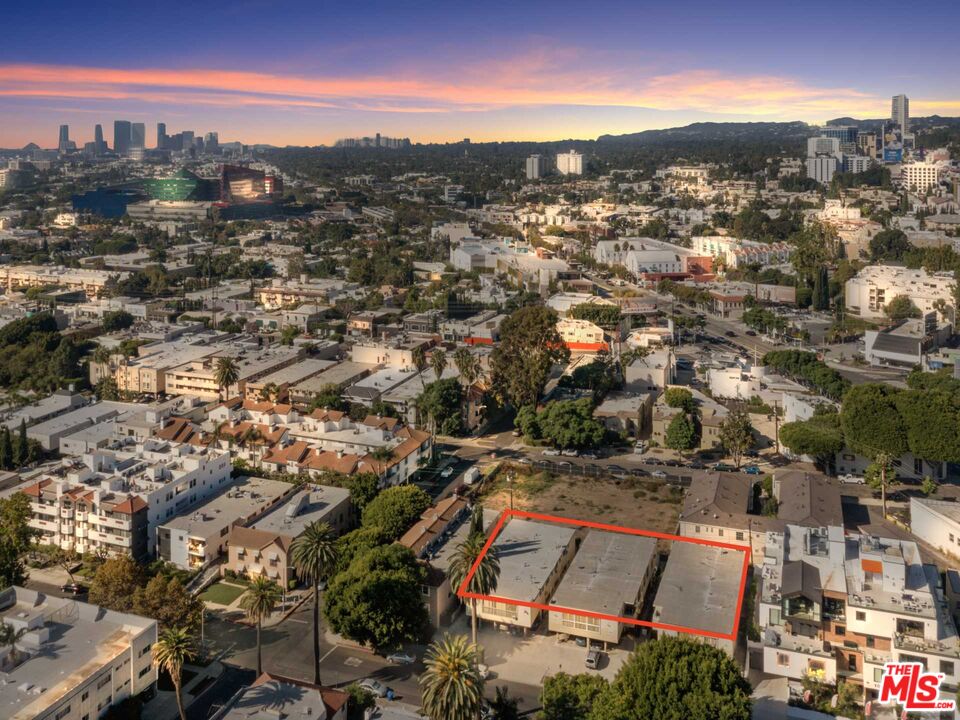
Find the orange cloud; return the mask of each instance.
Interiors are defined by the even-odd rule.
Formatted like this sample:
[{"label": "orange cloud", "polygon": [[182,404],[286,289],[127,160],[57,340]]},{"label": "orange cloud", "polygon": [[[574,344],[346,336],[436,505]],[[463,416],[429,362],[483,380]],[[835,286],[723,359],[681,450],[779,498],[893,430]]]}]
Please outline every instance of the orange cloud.
[{"label": "orange cloud", "polygon": [[[713,70],[692,70],[665,74],[649,73],[630,74],[626,70],[597,72],[578,66],[577,52],[536,52],[514,58],[463,68],[458,81],[431,76],[395,78],[375,75],[352,77],[319,77],[205,69],[122,69],[26,64],[0,65],[0,96],[112,100],[191,105],[332,108],[378,112],[426,113],[480,111],[500,108],[561,105],[626,107],[810,119],[825,118],[835,114],[874,115],[886,113],[888,99],[849,88],[814,87],[789,77],[726,74]],[[954,101],[918,100],[914,106],[933,110],[955,106]]]}]

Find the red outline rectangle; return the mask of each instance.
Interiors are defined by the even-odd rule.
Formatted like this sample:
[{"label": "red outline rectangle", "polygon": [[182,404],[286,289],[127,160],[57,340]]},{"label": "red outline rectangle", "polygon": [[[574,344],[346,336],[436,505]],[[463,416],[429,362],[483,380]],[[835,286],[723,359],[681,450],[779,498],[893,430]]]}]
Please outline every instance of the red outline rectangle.
[{"label": "red outline rectangle", "polygon": [[[751,551],[749,546],[726,543],[613,525],[517,510],[504,510],[469,572],[457,591],[457,597],[497,602],[509,605],[523,606],[550,612],[559,612],[641,626],[732,641],[736,642],[745,590],[749,575]],[[466,589],[481,561],[510,517],[517,517],[635,535],[721,548],[744,552],[744,562],[732,631],[728,634],[684,626],[679,626],[558,606],[511,599],[489,594],[471,593]]]}]

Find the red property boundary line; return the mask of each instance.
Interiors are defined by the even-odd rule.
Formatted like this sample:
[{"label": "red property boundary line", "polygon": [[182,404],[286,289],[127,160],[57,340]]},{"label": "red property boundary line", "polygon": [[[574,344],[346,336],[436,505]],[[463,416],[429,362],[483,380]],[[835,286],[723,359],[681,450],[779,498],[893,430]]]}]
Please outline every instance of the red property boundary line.
[{"label": "red property boundary line", "polygon": [[[634,625],[732,641],[736,642],[746,585],[749,575],[751,551],[749,546],[707,540],[614,525],[517,510],[504,510],[501,514],[479,555],[456,593],[459,598],[481,600],[532,608],[550,612],[559,612]],[[473,593],[467,589],[482,560],[510,517],[516,517],[654,538],[678,542],[682,542],[742,552],[744,556],[738,598],[731,632],[727,634],[691,627],[681,626],[558,606],[519,600],[488,594]]]}]

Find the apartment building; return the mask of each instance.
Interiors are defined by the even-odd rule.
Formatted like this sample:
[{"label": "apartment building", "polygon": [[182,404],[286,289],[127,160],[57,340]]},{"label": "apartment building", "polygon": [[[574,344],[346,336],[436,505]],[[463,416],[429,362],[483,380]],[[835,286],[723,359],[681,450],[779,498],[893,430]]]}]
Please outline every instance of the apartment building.
[{"label": "apartment building", "polygon": [[914,162],[901,165],[900,185],[907,190],[923,194],[937,186],[939,182],[941,164],[936,162]]},{"label": "apartment building", "polygon": [[221,396],[221,389],[216,378],[219,357],[231,357],[235,362],[238,372],[238,381],[225,390],[227,396],[244,394],[247,381],[251,382],[292,365],[304,357],[305,351],[301,348],[276,345],[260,349],[236,349],[224,351],[179,365],[166,372],[165,383],[165,391],[169,394],[191,395],[206,400],[218,400]]},{"label": "apartment building", "polygon": [[336,298],[358,288],[357,284],[335,279],[308,278],[302,274],[299,279],[284,280],[277,277],[268,285],[256,289],[258,303],[267,310],[273,310],[289,307],[298,307],[305,303],[311,303],[329,305],[333,303]]},{"label": "apartment building", "polygon": [[850,313],[868,319],[885,318],[884,310],[887,304],[897,296],[906,295],[923,314],[934,312],[939,301],[952,306],[952,288],[955,282],[952,272],[929,273],[925,270],[888,265],[869,265],[845,283],[845,308]]},{"label": "apartment building", "polygon": [[229,484],[224,491],[188,512],[160,525],[157,534],[157,556],[185,570],[195,570],[203,567],[224,555],[230,530],[236,525],[243,526],[249,525],[297,492],[297,486],[291,483],[255,477],[240,477]]},{"label": "apartment building", "polygon": [[152,439],[140,442],[132,438],[122,438],[72,461],[24,490],[31,499],[32,518],[29,524],[42,532],[44,542],[81,553],[100,551],[113,555],[126,553],[141,560],[153,553],[157,526],[219,492],[230,480],[231,467],[229,453],[215,449]]},{"label": "apartment building", "polygon": [[[691,392],[698,409],[701,430],[698,450],[707,450],[718,447],[722,444],[720,438],[720,431],[722,423],[728,414],[727,408],[697,390],[683,387]],[[666,434],[670,424],[676,415],[683,410],[666,405],[665,395],[660,395],[653,407],[651,416],[652,430],[651,438],[662,447],[666,447]]]},{"label": "apartment building", "polygon": [[583,171],[583,155],[573,150],[566,153],[558,153],[556,157],[557,172],[562,175],[582,175]]},{"label": "apartment building", "polygon": [[789,263],[792,247],[786,243],[768,243],[726,236],[713,235],[715,236],[695,236],[691,238],[693,254],[699,256],[711,256],[728,268],[734,269],[756,264],[764,266],[779,265]]},{"label": "apartment building", "polygon": [[112,272],[89,269],[70,268],[61,266],[9,265],[0,267],[0,283],[4,284],[8,294],[14,291],[37,287],[57,286],[59,288],[83,292],[88,299],[100,298],[110,286],[130,276],[129,272]]},{"label": "apartment building", "polygon": [[590,321],[570,318],[560,318],[556,325],[557,331],[568,349],[577,352],[595,352],[609,349],[604,330]]},{"label": "apartment building", "polygon": [[0,592],[0,621],[23,634],[14,646],[0,647],[0,716],[13,720],[87,720],[104,716],[110,707],[149,690],[157,678],[151,648],[157,640],[157,623],[152,619],[109,610],[90,604],[14,586]]},{"label": "apartment building", "polygon": [[[550,604],[569,610],[576,610],[619,617],[637,617],[642,606],[644,596],[657,567],[656,539],[648,537],[596,530],[590,530],[582,541],[570,566],[553,595]],[[563,611],[549,611],[548,630],[602,642],[605,646],[618,644],[627,625],[616,621]]]},{"label": "apartment building", "polygon": [[253,718],[315,718],[319,720],[347,720],[349,696],[346,692],[289,678],[262,673],[251,685],[240,688],[213,716],[210,720],[249,720]]},{"label": "apartment building", "polygon": [[943,553],[960,559],[960,508],[953,502],[921,497],[910,497],[910,530],[914,536]]},{"label": "apartment building", "polygon": [[767,533],[759,599],[759,623],[762,631],[763,671],[799,680],[810,671],[821,673],[825,682],[832,683],[842,680],[864,686],[865,700],[875,699],[885,662],[918,662],[928,671],[944,674],[941,692],[952,694],[957,690],[960,644],[936,566],[923,564],[916,542],[845,532],[842,526],[811,528],[789,525],[784,531]]}]

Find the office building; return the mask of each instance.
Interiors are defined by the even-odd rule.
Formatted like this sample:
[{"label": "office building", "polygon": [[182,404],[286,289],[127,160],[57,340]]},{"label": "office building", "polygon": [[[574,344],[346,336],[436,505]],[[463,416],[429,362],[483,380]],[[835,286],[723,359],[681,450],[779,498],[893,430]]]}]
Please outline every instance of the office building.
[{"label": "office building", "polygon": [[937,186],[939,182],[940,164],[931,162],[915,162],[902,165],[901,170],[900,183],[903,188],[912,192],[925,193]]},{"label": "office building", "polygon": [[165,123],[157,123],[157,135],[156,148],[160,150],[166,149],[167,143],[166,127]]},{"label": "office building", "polygon": [[886,317],[884,310],[887,304],[897,296],[907,295],[916,307],[924,314],[937,311],[935,304],[940,299],[948,305],[952,304],[952,288],[955,281],[952,272],[929,273],[925,270],[885,265],[872,265],[864,268],[854,277],[845,283],[845,306],[848,313],[867,319],[880,319]]},{"label": "office building", "polygon": [[102,155],[106,152],[107,148],[106,144],[104,140],[102,125],[96,123],[95,127],[94,136],[95,153],[98,155]]},{"label": "office building", "polygon": [[836,155],[840,154],[840,140],[836,137],[819,136],[817,137],[808,138],[807,143],[807,157],[814,157],[821,154]]},{"label": "office building", "polygon": [[116,154],[122,156],[126,155],[129,150],[131,142],[131,122],[123,120],[114,120],[114,140],[113,149]]},{"label": "office building", "polygon": [[61,153],[69,152],[70,148],[69,129],[69,125],[60,125],[59,132],[58,151]]},{"label": "office building", "polygon": [[145,140],[146,136],[144,123],[131,123],[130,149],[136,149],[141,150],[145,148]]},{"label": "office building", "polygon": [[526,178],[532,180],[541,179],[546,173],[546,159],[542,156],[538,154],[530,155],[526,160]]},{"label": "office building", "polygon": [[0,680],[0,716],[12,720],[87,720],[106,716],[110,707],[150,690],[157,677],[151,650],[158,637],[157,621],[132,614],[117,612],[84,602],[14,586],[0,592],[0,621],[22,635],[14,647],[8,645],[0,648],[0,667],[4,668]]},{"label": "office building", "polygon": [[901,136],[909,132],[909,99],[905,94],[893,96],[891,104],[891,121],[898,126],[901,132]]},{"label": "office building", "polygon": [[806,158],[806,167],[807,177],[823,184],[831,183],[830,182],[836,173],[839,165],[837,157],[832,155],[817,155],[819,156]]},{"label": "office building", "polygon": [[207,132],[204,138],[204,148],[206,152],[214,154],[219,152],[219,147],[218,132]]},{"label": "office building", "polygon": [[558,172],[563,175],[581,175],[583,172],[583,155],[571,149],[568,153],[558,153],[556,157],[557,168]]},{"label": "office building", "polygon": [[763,672],[798,680],[815,671],[828,685],[846,680],[864,686],[864,701],[875,700],[886,663],[921,663],[928,672],[943,673],[942,694],[951,698],[956,691],[960,664],[960,645],[936,567],[923,562],[916,542],[848,532],[841,526],[814,528],[789,525],[784,532],[767,533],[759,602],[759,618],[763,648]]}]

